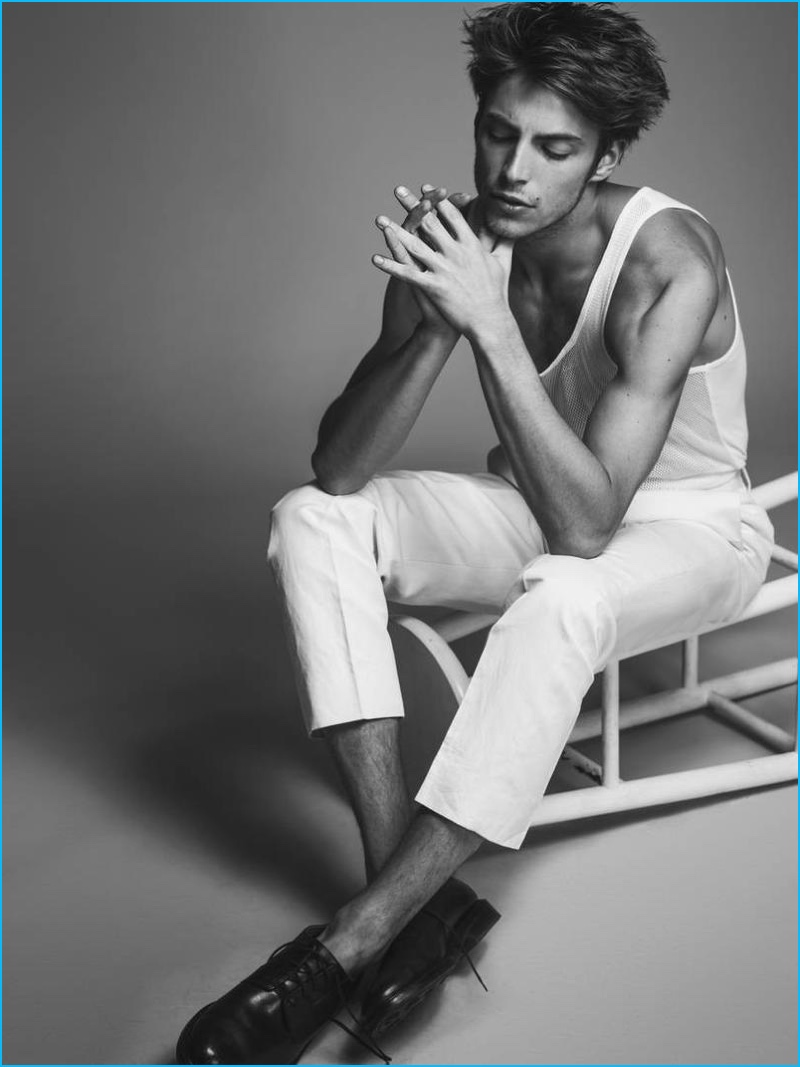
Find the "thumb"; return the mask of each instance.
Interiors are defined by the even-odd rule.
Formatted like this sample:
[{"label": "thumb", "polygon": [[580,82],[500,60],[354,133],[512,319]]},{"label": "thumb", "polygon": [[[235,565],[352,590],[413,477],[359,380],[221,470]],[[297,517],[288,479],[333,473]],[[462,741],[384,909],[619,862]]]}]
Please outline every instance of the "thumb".
[{"label": "thumb", "polygon": [[475,196],[466,192],[454,192],[448,196],[448,200],[458,208],[468,225],[473,226],[471,215],[474,207]]},{"label": "thumb", "polygon": [[510,268],[513,254],[514,242],[504,238],[496,238],[490,252],[507,268]]},{"label": "thumb", "polygon": [[488,252],[493,252],[495,247],[499,240],[487,227],[484,216],[482,212],[476,212],[475,223],[474,229],[477,236],[483,249]]},{"label": "thumb", "polygon": [[475,197],[469,205],[469,209],[466,215],[467,219],[478,239],[485,251],[491,252],[498,240],[486,226],[484,213],[479,198]]}]

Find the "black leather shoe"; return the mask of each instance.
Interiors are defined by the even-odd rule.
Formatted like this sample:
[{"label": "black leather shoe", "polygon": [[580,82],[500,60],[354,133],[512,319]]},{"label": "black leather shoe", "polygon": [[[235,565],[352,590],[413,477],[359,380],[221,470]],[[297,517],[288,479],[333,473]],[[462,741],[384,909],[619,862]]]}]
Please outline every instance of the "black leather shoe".
[{"label": "black leather shoe", "polygon": [[307,927],[295,940],[275,951],[268,962],[219,999],[206,1006],[189,1021],[178,1039],[176,1059],[179,1064],[288,1064],[296,1062],[317,1033],[344,1005],[352,983],[338,962],[317,938],[324,926]]},{"label": "black leather shoe", "polygon": [[401,1021],[449,975],[464,957],[472,965],[468,954],[500,918],[500,914],[485,900],[479,899],[470,886],[452,877],[407,925],[392,943],[383,958],[372,982],[363,997],[361,1009],[361,1024],[370,1035],[380,1034]]}]

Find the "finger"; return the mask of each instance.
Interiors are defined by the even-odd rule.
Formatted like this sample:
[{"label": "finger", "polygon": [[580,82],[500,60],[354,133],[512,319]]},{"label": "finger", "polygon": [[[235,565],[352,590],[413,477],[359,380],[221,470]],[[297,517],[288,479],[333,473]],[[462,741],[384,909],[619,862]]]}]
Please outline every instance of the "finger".
[{"label": "finger", "polygon": [[424,199],[419,201],[409,213],[403,223],[403,228],[410,233],[416,233],[422,220],[432,209],[432,205],[430,200]]},{"label": "finger", "polygon": [[442,224],[434,210],[425,215],[418,228],[418,233],[433,247],[439,251],[444,252],[453,245],[453,239],[450,233]]},{"label": "finger", "polygon": [[421,186],[422,197],[430,201],[434,206],[447,196],[447,190],[444,186],[435,187],[427,183]]},{"label": "finger", "polygon": [[391,226],[395,235],[412,256],[426,267],[431,268],[435,265],[437,258],[437,253],[418,237],[405,229],[398,226],[385,216],[378,216],[375,223],[383,230]]},{"label": "finger", "polygon": [[498,240],[497,236],[486,226],[485,214],[478,197],[474,197],[466,213],[470,227],[484,251],[491,252]]},{"label": "finger", "polygon": [[395,261],[414,267],[415,265],[409,253],[397,238],[391,227],[386,227],[383,231],[384,238],[389,249]]},{"label": "finger", "polygon": [[405,221],[402,227],[412,233],[416,233],[419,229],[421,222],[432,209],[432,202],[428,199],[423,199],[417,205]]},{"label": "finger", "polygon": [[483,250],[493,255],[497,252],[502,252],[503,246],[511,243],[493,233],[491,229],[485,223],[483,219],[479,219],[475,231],[477,237]]},{"label": "finger", "polygon": [[404,186],[395,187],[394,194],[399,203],[404,207],[408,214],[402,226],[409,232],[415,233],[422,219],[432,208],[437,203],[447,195],[447,190],[443,187],[435,187],[425,182],[421,187],[422,199],[418,199],[411,191]]},{"label": "finger", "polygon": [[430,288],[429,275],[421,271],[415,266],[398,263],[393,260],[376,253],[372,258],[372,263],[379,269],[386,273],[421,289],[426,290]]},{"label": "finger", "polygon": [[484,250],[490,253],[494,250],[498,239],[489,229],[482,225],[476,232],[478,240]]},{"label": "finger", "polygon": [[393,192],[396,198],[406,211],[407,215],[403,223],[403,227],[410,232],[416,232],[421,220],[430,208],[430,204],[418,199],[410,190],[403,186],[397,186]]},{"label": "finger", "polygon": [[435,187],[426,182],[421,188],[422,198],[418,199],[411,191],[404,186],[395,187],[394,194],[399,203],[404,207],[408,214],[403,224],[404,228],[411,232],[416,232],[421,220],[432,207],[447,195],[447,190],[443,187]]},{"label": "finger", "polygon": [[434,187],[426,183],[421,186],[423,197],[412,214],[410,225],[403,224],[409,232],[418,233],[427,241],[427,235],[422,226],[424,219],[430,217],[430,212],[434,211],[435,207],[448,195],[445,187]]},{"label": "finger", "polygon": [[419,199],[406,187],[401,185],[394,188],[394,194],[399,203],[409,212],[419,204]]},{"label": "finger", "polygon": [[472,215],[473,209],[477,201],[476,195],[463,192],[458,192],[451,194],[448,198],[458,209],[461,213],[467,225],[474,231],[472,224]]},{"label": "finger", "polygon": [[461,210],[449,200],[444,200],[439,204],[437,209],[441,217],[447,224],[453,236],[460,240],[471,240],[474,236],[473,231],[464,217]]},{"label": "finger", "polygon": [[506,267],[510,267],[513,255],[514,242],[498,237],[492,250],[492,255],[496,256]]}]

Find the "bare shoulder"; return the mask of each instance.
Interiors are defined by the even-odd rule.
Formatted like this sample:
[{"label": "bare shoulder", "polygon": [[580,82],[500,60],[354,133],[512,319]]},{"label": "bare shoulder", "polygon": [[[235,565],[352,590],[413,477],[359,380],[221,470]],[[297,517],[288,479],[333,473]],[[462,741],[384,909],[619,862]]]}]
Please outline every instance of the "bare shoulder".
[{"label": "bare shoulder", "polygon": [[689,364],[703,363],[718,357],[731,342],[734,319],[724,254],[719,236],[711,225],[697,214],[682,208],[664,208],[649,218],[639,229],[623,264],[609,305],[606,323],[606,340],[610,352],[630,346],[632,340],[641,334],[641,326],[658,306],[674,320],[676,330],[680,334],[687,320],[703,323],[699,338],[693,331],[694,343],[685,356]]},{"label": "bare shoulder", "polygon": [[695,283],[703,278],[714,279],[719,287],[725,279],[725,260],[719,236],[710,224],[698,215],[681,208],[666,208],[651,216],[639,229],[624,262],[614,296],[632,297],[637,289],[645,299],[659,293],[664,286],[685,281]]}]

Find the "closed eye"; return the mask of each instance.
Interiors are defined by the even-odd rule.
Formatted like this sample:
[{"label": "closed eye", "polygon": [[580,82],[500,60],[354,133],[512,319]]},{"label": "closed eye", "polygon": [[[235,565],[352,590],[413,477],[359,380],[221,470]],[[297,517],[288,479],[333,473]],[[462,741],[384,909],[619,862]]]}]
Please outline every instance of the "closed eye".
[{"label": "closed eye", "polygon": [[500,143],[509,142],[515,139],[512,134],[501,131],[491,129],[486,131],[486,136],[489,141],[496,143]]},{"label": "closed eye", "polygon": [[[502,129],[490,128],[485,131],[485,135],[488,141],[492,143],[511,143],[516,141],[516,134]],[[572,153],[568,151],[566,152],[557,152],[543,144],[542,149],[543,154],[549,159],[556,161],[562,161],[568,159]]]}]

